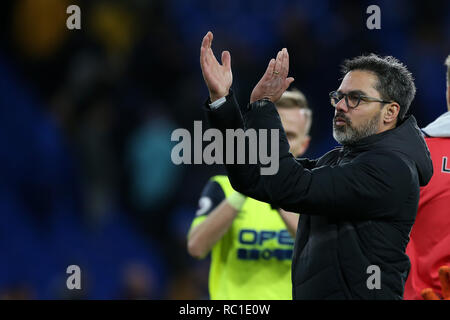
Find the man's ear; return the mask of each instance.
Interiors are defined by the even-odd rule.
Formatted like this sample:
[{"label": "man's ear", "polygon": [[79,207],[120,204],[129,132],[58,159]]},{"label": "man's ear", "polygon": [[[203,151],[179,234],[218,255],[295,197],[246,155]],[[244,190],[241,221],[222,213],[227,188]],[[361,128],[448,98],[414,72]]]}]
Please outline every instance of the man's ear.
[{"label": "man's ear", "polygon": [[397,118],[398,120],[398,115],[400,110],[400,106],[396,103],[391,103],[387,105],[386,106],[383,119],[385,124],[389,125],[390,124],[396,123]]}]

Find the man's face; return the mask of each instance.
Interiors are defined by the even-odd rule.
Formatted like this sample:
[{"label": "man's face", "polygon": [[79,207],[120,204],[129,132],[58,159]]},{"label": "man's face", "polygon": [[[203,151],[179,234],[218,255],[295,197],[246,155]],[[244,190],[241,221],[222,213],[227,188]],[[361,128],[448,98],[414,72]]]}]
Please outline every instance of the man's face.
[{"label": "man's face", "polygon": [[[368,102],[361,100],[359,104],[356,108],[352,109],[347,106],[344,97],[337,104],[335,110],[335,115],[333,119],[333,137],[342,145],[350,144],[368,136],[379,133],[382,124],[381,113],[382,107],[379,102]],[[382,99],[379,93],[375,88],[377,81],[377,76],[371,72],[355,70],[347,73],[342,81],[338,91],[345,94],[355,91],[367,96]]]},{"label": "man's face", "polygon": [[306,114],[307,110],[298,108],[276,108],[279,114],[282,122],[283,127],[286,133],[290,147],[290,152],[296,157],[297,157],[304,153],[307,147],[309,139],[306,134],[307,116]]}]

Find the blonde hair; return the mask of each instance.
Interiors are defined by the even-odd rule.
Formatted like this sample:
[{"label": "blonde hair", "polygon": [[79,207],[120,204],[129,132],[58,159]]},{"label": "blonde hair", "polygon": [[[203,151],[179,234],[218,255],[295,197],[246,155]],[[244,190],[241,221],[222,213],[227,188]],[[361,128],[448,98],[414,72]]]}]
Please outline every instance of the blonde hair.
[{"label": "blonde hair", "polygon": [[284,92],[279,100],[275,104],[277,108],[297,108],[302,109],[305,113],[306,120],[305,129],[305,135],[308,135],[312,124],[312,111],[309,107],[307,100],[304,94],[299,90],[294,88],[294,89]]}]

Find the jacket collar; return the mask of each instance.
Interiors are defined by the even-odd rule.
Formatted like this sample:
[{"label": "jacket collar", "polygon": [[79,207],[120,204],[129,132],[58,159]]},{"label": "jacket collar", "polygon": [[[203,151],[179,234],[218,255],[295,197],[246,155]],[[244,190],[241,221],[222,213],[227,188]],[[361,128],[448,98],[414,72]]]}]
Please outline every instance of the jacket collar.
[{"label": "jacket collar", "polygon": [[414,116],[411,115],[406,117],[401,123],[394,128],[380,133],[369,136],[359,140],[352,144],[344,145],[343,148],[344,151],[348,151],[359,152],[373,149],[373,148],[389,144],[389,142],[385,139],[395,135],[400,134],[406,130],[409,126],[418,127]]},{"label": "jacket collar", "polygon": [[397,127],[362,139],[353,144],[344,146],[343,151],[346,154],[350,153],[357,154],[366,151],[388,151],[400,154],[414,163],[419,175],[420,185],[426,185],[431,178],[433,170],[430,154],[423,135],[422,131],[418,128],[417,123],[414,117],[411,115],[405,118]]}]

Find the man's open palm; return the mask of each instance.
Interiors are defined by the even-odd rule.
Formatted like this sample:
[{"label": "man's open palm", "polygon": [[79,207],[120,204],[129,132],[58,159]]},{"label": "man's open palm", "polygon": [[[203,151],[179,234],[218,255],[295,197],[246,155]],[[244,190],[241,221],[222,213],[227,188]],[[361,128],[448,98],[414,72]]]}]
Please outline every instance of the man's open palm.
[{"label": "man's open palm", "polygon": [[200,56],[200,63],[204,79],[209,91],[211,102],[228,95],[232,82],[231,59],[230,53],[227,51],[223,51],[221,58],[222,66],[217,60],[211,48],[213,37],[212,32],[208,32],[204,37],[202,42]]}]

